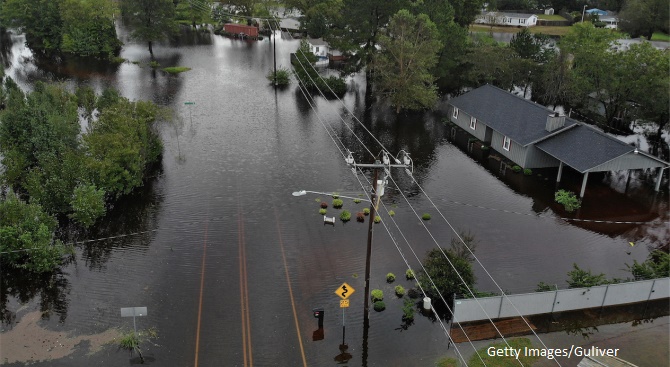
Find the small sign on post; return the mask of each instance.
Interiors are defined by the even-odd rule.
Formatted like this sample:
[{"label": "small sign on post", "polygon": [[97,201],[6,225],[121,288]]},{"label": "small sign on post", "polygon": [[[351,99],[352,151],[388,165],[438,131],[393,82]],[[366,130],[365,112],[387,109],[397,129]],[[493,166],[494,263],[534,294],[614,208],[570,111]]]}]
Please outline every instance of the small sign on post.
[{"label": "small sign on post", "polygon": [[340,307],[343,308],[348,308],[349,306],[349,300],[347,299],[345,300],[340,300]]},{"label": "small sign on post", "polygon": [[146,307],[130,307],[126,308],[121,308],[121,316],[124,317],[133,317],[134,332],[137,333],[136,328],[136,323],[135,319],[136,317],[147,316],[148,312]]}]

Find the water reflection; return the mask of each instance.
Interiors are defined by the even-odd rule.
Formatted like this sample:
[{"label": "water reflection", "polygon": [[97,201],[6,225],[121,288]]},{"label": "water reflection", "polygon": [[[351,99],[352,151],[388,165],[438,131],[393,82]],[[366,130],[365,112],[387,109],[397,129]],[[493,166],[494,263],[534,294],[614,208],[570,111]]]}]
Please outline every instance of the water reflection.
[{"label": "water reflection", "polygon": [[53,313],[58,316],[59,323],[65,322],[68,310],[68,298],[71,288],[70,284],[67,278],[68,274],[62,272],[60,269],[50,273],[37,274],[23,271],[18,269],[12,269],[3,267],[0,279],[0,315],[2,319],[2,323],[9,326],[13,325],[16,320],[16,305],[10,303],[18,302],[20,304],[26,304],[32,301],[34,298],[39,297],[39,309],[42,313],[42,319],[49,319]]}]

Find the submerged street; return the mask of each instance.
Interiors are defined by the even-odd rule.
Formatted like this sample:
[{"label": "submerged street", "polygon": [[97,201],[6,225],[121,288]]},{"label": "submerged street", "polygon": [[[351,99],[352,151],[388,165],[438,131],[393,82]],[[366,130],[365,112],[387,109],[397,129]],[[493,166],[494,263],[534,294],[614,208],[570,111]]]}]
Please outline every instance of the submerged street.
[{"label": "submerged street", "polygon": [[[21,360],[2,348],[3,365],[20,366],[35,360],[34,366],[125,366],[139,363],[139,357],[117,349],[117,344],[98,344],[94,336],[71,346],[58,341],[66,337],[97,335],[101,341],[112,341],[106,332],[114,328],[133,329],[132,318],[121,318],[120,307],[147,307],[149,314],[136,320],[138,330],[155,329],[158,337],[141,347],[147,364],[158,366],[330,366],[348,360],[351,366],[433,366],[440,357],[467,358],[475,352],[471,344],[450,345],[440,322],[418,315],[408,328],[402,321],[402,301],[394,295],[394,286],[415,287],[414,282],[405,279],[406,260],[415,270],[431,248],[449,245],[454,234],[440,213],[459,231],[469,232],[477,239],[475,254],[506,293],[533,292],[540,281],[564,288],[573,263],[609,278],[630,276],[625,264],[644,261],[653,247],[670,242],[668,189],[654,194],[650,176],[641,175],[627,186],[625,173],[591,177],[580,219],[640,223],[597,223],[560,219],[565,215],[553,201],[555,170],[540,170],[531,177],[496,171],[499,163],[468,154],[464,137],[448,140],[442,110],[398,117],[380,100],[366,106],[364,75],[348,77],[349,90],[341,102],[315,97],[315,112],[294,81],[287,89],[273,90],[265,76],[274,63],[270,41],[247,41],[184,31],[178,43],[154,46],[156,60],[163,66],[185,66],[193,69],[175,77],[149,67],[146,47],[126,39],[121,56],[130,61],[113,68],[107,65],[35,65],[20,36],[12,35],[5,55],[7,74],[26,90],[37,80],[61,80],[69,86],[89,85],[99,92],[113,86],[129,99],[149,99],[174,110],[174,119],[160,128],[165,147],[162,166],[147,185],[117,205],[91,232],[77,240],[75,261],[63,267],[62,274],[46,282],[11,278],[3,291],[3,335],[25,344],[42,334],[44,347]],[[375,224],[370,286],[385,291],[386,311],[371,311],[368,338],[363,335],[364,270],[368,221],[324,225],[318,202],[328,202],[328,216],[339,216],[326,195],[291,196],[297,190],[332,192],[364,198],[359,179],[366,187],[372,172],[354,177],[333,140],[341,141],[361,163],[373,163],[360,139],[374,155],[382,149],[346,109],[358,117],[369,131],[391,152],[408,151],[414,160],[414,175],[431,200],[400,170],[392,172],[400,190],[389,188],[384,196],[383,224]],[[620,357],[644,367],[668,358],[668,315],[640,324],[628,322],[539,335],[552,349],[577,345],[621,348]],[[297,40],[277,40],[277,65],[289,67],[289,54],[299,46]],[[498,291],[480,265],[473,265],[479,291]],[[335,291],[344,282],[356,289],[344,313]],[[325,308],[323,339],[311,309]],[[346,200],[343,208],[355,214],[368,205]],[[580,176],[563,172],[566,187],[580,185]],[[432,216],[426,231],[412,209]],[[62,357],[44,361],[53,350],[63,349]],[[398,277],[393,284],[385,282],[389,271]],[[473,343],[477,349],[486,346],[490,341]],[[579,361],[573,359],[562,365],[573,366]],[[28,330],[29,320],[39,328]],[[392,222],[386,211],[396,212]],[[28,318],[38,312],[42,320]]]}]

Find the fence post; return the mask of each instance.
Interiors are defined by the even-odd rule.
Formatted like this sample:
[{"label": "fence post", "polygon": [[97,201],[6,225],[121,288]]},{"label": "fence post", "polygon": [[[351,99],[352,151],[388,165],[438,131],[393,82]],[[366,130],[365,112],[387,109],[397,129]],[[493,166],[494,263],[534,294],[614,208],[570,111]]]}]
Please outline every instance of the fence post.
[{"label": "fence post", "polygon": [[501,299],[499,307],[498,319],[500,319],[501,313],[503,302],[503,300],[504,296],[500,296],[501,298],[499,299]]},{"label": "fence post", "polygon": [[599,318],[601,318],[604,305],[608,291],[609,287],[610,284],[607,284],[605,292],[603,297],[603,301],[602,301],[600,310],[599,314]]},{"label": "fence post", "polygon": [[646,302],[645,309],[643,313],[643,320],[646,316],[648,306],[651,296],[654,291],[654,288],[656,279],[653,279],[649,294]]}]

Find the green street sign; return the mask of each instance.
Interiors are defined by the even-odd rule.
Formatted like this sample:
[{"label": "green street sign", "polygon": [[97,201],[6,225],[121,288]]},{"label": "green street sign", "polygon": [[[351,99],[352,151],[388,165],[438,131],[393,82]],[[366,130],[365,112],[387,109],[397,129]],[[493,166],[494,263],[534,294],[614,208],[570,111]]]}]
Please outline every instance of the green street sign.
[{"label": "green street sign", "polygon": [[186,102],[183,104],[188,105],[193,105],[196,103],[194,102]]}]

